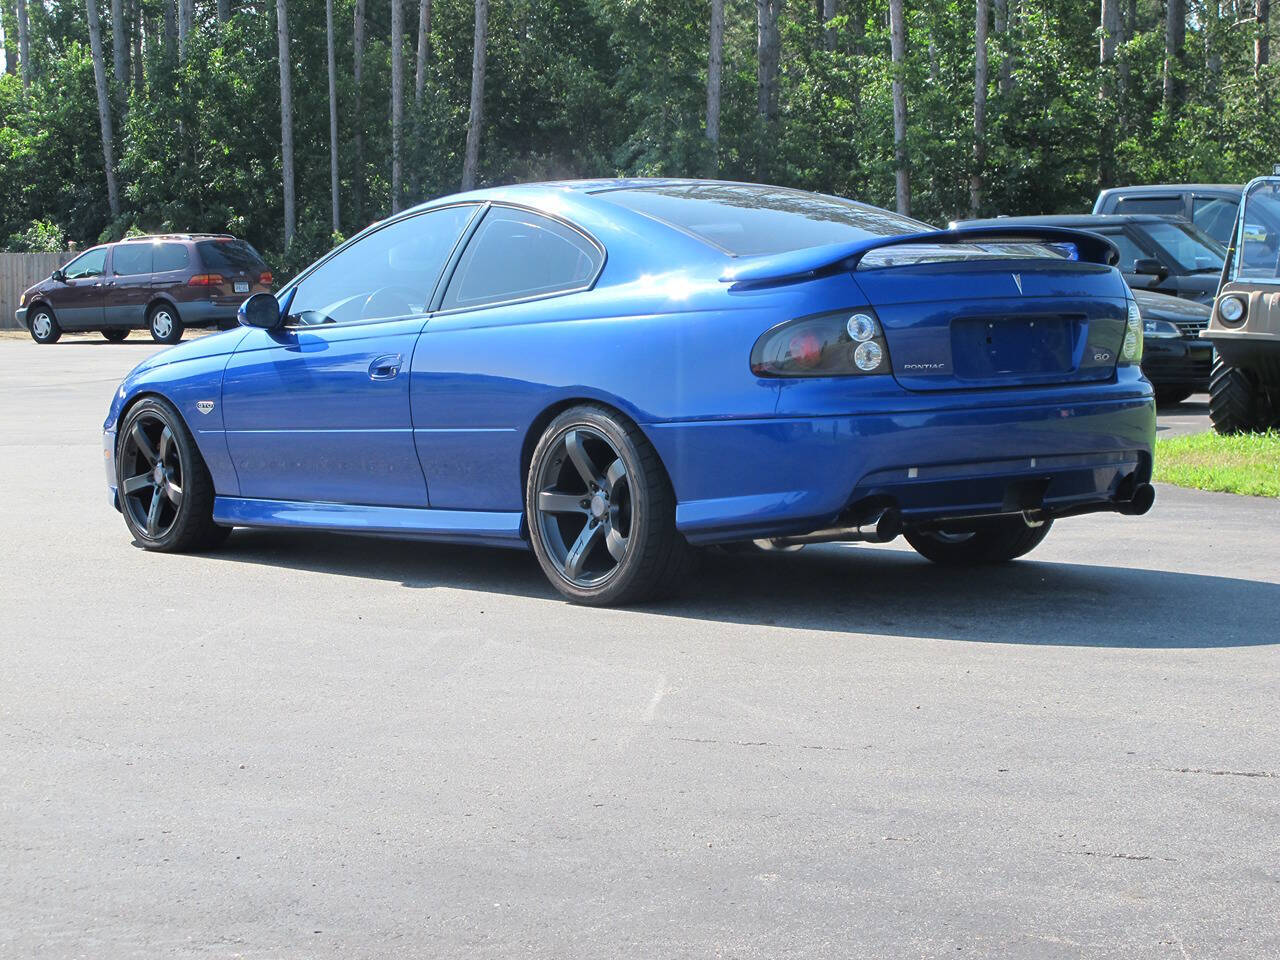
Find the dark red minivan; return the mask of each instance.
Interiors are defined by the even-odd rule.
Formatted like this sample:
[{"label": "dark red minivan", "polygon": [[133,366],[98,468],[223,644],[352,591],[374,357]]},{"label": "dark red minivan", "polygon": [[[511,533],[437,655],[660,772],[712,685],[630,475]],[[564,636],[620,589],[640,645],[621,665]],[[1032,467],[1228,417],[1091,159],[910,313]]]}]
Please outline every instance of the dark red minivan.
[{"label": "dark red minivan", "polygon": [[170,234],[132,238],[91,248],[24,293],[15,315],[38,343],[55,343],[64,331],[100,331],[108,341],[123,341],[130,330],[147,328],[157,343],[177,343],[186,327],[229,327],[235,325],[237,308],[251,294],[271,291],[272,275],[258,252],[247,242],[228,235],[202,234]]}]

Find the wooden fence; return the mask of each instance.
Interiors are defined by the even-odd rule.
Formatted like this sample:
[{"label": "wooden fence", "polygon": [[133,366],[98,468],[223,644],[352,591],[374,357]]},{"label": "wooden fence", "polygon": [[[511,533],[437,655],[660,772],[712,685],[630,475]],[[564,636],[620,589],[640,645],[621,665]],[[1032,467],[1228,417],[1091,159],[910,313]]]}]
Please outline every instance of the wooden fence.
[{"label": "wooden fence", "polygon": [[41,280],[47,278],[54,269],[68,262],[75,254],[69,252],[57,253],[22,253],[0,252],[0,329],[21,329],[14,316],[21,294],[29,287]]}]

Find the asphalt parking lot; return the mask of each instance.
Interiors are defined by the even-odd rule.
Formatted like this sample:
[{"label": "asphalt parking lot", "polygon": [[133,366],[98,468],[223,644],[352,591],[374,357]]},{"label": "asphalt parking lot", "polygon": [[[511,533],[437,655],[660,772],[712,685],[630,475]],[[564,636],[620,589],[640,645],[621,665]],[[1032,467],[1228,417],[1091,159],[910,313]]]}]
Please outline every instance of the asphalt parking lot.
[{"label": "asphalt parking lot", "polygon": [[136,335],[129,343],[0,341],[0,525],[5,563],[0,605],[0,956],[11,957],[1081,958],[1280,957],[1280,503],[1163,488],[1148,517],[1089,516],[1061,523],[1029,561],[990,571],[933,568],[903,546],[825,546],[784,557],[712,557],[684,599],[634,610],[572,608],[553,595],[530,554],[443,546],[238,530],[218,554],[164,557],[137,550],[106,501],[99,430],[114,385],[153,346]]}]

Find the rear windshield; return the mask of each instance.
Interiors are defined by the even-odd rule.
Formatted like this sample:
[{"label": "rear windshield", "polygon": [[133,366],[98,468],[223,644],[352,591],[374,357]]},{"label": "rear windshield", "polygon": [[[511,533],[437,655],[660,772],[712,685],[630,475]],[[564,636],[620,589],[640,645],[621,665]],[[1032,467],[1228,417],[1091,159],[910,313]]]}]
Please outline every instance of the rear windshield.
[{"label": "rear windshield", "polygon": [[933,227],[899,214],[844,199],[785,188],[731,183],[697,183],[628,188],[606,191],[600,197],[674,227],[734,256],[770,255],[829,244],[928,231]]},{"label": "rear windshield", "polygon": [[248,242],[241,240],[228,239],[199,241],[195,244],[205,268],[210,271],[234,271],[249,272],[265,269],[265,264],[258,252]]}]

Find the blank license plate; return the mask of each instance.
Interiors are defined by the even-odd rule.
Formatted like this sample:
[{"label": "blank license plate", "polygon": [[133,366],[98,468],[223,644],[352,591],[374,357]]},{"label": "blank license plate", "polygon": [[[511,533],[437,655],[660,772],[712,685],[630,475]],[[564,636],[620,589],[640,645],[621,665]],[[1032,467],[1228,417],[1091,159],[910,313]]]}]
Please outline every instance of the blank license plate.
[{"label": "blank license plate", "polygon": [[237,293],[248,293],[250,284],[246,281],[238,281],[234,283],[234,291]]}]

